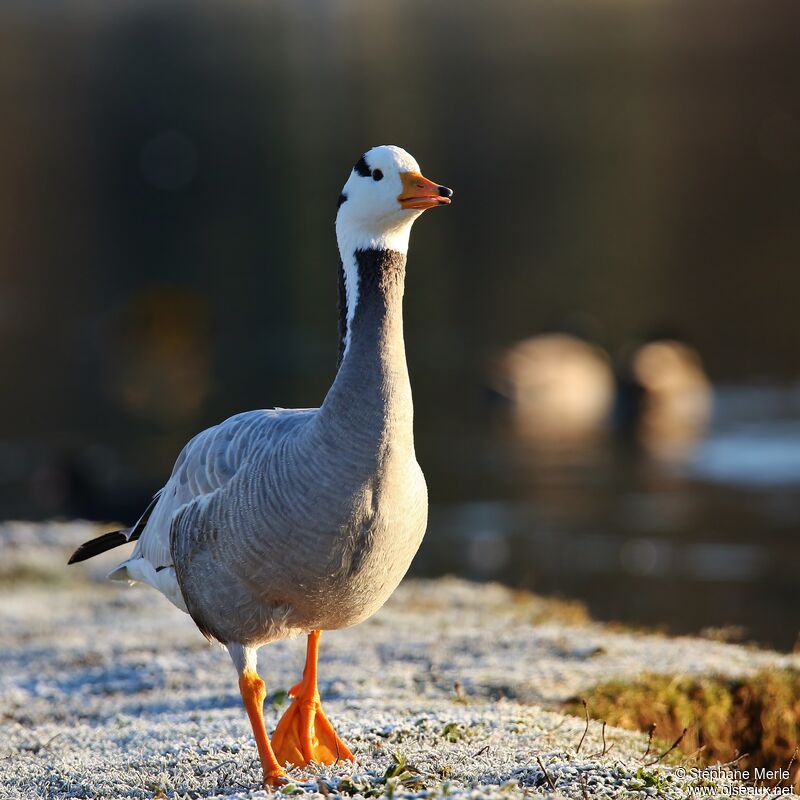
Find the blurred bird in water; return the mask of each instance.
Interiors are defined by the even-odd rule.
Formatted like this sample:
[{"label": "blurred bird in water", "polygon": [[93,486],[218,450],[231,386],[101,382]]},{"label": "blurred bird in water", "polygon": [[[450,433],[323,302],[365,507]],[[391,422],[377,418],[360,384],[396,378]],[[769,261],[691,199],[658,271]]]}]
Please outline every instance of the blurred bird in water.
[{"label": "blurred bird in water", "polygon": [[[322,710],[317,684],[317,658],[321,630],[347,627],[364,620],[383,605],[404,575],[422,539],[427,523],[427,488],[414,451],[412,398],[404,349],[402,307],[407,249],[412,225],[425,209],[449,204],[453,191],[423,178],[416,160],[396,146],[379,146],[365,153],[356,163],[339,198],[336,227],[340,256],[339,370],[320,409],[253,411],[239,414],[197,435],[182,451],[168,481],[133,528],[106,534],[81,546],[70,559],[71,564],[138,538],[134,554],[109,575],[113,579],[149,583],[192,617],[204,635],[224,643],[239,673],[239,685],[261,758],[265,785],[282,783],[285,764],[330,763],[353,758]],[[256,670],[256,652],[263,644],[300,633],[308,634],[307,660],[302,680],[289,691],[294,699],[269,742],[263,718],[265,687]]]},{"label": "blurred bird in water", "polygon": [[587,443],[606,425],[614,400],[614,380],[608,357],[604,350],[574,336],[563,333],[536,335],[512,345],[495,361],[490,371],[491,388],[507,401],[514,429],[529,443],[540,445],[571,445]]},{"label": "blurred bird in water", "polygon": [[666,461],[680,460],[686,457],[695,443],[704,435],[711,417],[712,407],[712,387],[698,352],[689,344],[674,338],[656,338],[637,347],[630,356],[620,383],[620,396],[617,409],[617,416],[621,429],[631,431],[637,442],[649,456]]}]

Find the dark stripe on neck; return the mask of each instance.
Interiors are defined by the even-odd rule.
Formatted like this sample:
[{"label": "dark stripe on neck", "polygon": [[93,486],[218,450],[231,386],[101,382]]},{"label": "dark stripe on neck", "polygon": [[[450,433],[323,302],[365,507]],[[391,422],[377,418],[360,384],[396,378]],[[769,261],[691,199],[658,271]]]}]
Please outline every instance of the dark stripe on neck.
[{"label": "dark stripe on neck", "polygon": [[346,335],[347,335],[347,316],[348,312],[344,268],[340,260],[338,274],[338,308],[339,316],[338,325],[339,343],[338,348],[337,369],[341,365],[344,355]]},{"label": "dark stripe on neck", "polygon": [[385,298],[389,290],[403,281],[405,275],[406,255],[393,250],[381,249],[365,249],[355,251],[359,280],[359,298],[354,317],[358,315],[359,307],[376,298]]},{"label": "dark stripe on neck", "polygon": [[[358,297],[352,320],[353,329],[357,327],[369,318],[375,323],[386,314],[390,301],[389,296],[395,287],[402,286],[405,275],[406,255],[397,251],[382,249],[361,249],[354,252],[358,273]],[[339,267],[339,346],[338,367],[343,362],[348,329],[347,317],[348,313],[347,292],[342,263]],[[349,345],[353,345],[353,336],[351,332]]]}]

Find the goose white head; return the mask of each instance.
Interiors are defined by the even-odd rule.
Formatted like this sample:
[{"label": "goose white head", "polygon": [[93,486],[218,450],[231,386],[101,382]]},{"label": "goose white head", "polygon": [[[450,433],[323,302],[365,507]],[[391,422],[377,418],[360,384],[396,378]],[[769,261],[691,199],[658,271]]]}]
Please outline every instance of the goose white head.
[{"label": "goose white head", "polygon": [[353,168],[340,196],[336,222],[337,236],[343,260],[357,249],[387,249],[406,253],[410,231],[414,222],[426,209],[450,203],[453,191],[422,176],[419,165],[411,155],[401,148],[393,145],[384,145],[372,148],[361,156]]},{"label": "goose white head", "polygon": [[352,325],[359,298],[359,273],[357,252],[365,251],[391,251],[407,254],[410,231],[414,222],[426,209],[450,204],[453,193],[451,189],[436,183],[422,176],[419,165],[411,155],[401,148],[393,145],[376,146],[364,153],[355,164],[340,196],[336,224],[337,237],[341,258],[342,276],[340,302],[340,362],[346,353],[350,342]]}]

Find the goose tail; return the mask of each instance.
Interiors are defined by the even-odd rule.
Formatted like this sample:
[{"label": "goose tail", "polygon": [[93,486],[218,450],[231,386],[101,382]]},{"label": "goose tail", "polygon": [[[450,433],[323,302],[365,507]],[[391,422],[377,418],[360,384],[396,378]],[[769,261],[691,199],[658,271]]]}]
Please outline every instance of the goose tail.
[{"label": "goose tail", "polygon": [[152,512],[156,505],[161,494],[161,489],[154,496],[145,511],[134,526],[127,528],[103,534],[80,545],[69,558],[68,564],[78,563],[114,548],[132,541],[138,540],[142,533]]},{"label": "goose tail", "polygon": [[68,561],[68,564],[78,563],[129,542],[132,529],[129,528],[110,532],[101,535],[82,544],[73,552]]}]

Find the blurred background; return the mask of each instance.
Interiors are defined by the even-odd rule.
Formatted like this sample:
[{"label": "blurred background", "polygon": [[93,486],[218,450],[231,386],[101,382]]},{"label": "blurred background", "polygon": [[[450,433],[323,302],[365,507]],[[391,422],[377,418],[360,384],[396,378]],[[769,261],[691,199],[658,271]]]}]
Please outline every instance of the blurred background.
[{"label": "blurred background", "polygon": [[0,518],[133,521],[168,475],[176,455],[192,434],[242,409],[318,405],[335,373],[337,255],[333,224],[338,193],[359,153],[377,143],[397,143],[416,155],[427,175],[456,189],[452,208],[424,217],[414,231],[406,294],[407,349],[415,396],[418,457],[428,477],[432,507],[429,533],[412,570],[421,576],[454,573],[582,599],[597,618],[793,647],[800,629],[797,608],[800,513],[800,48],[797,3],[602,0],[338,2],[5,2],[0,10],[0,291]]}]

